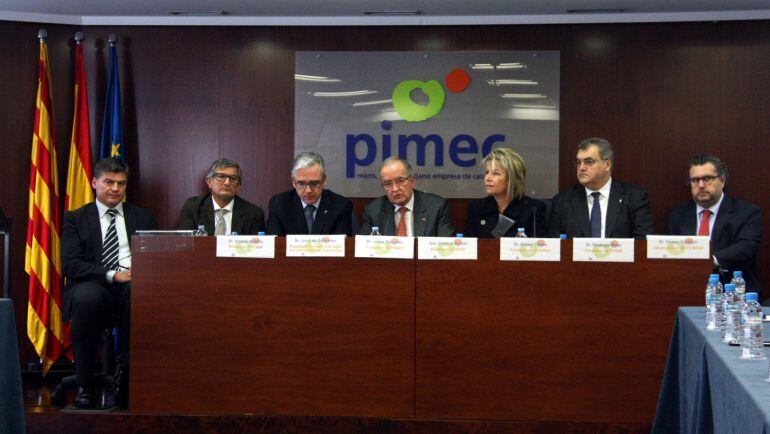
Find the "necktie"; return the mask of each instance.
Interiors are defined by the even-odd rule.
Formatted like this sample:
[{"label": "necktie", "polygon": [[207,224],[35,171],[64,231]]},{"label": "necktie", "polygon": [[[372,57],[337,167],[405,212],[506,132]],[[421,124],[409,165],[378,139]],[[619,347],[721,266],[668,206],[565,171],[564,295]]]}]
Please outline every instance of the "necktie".
[{"label": "necktie", "polygon": [[399,210],[400,215],[400,219],[396,235],[399,236],[407,236],[406,213],[409,210],[405,207],[401,207]]},{"label": "necktie", "polygon": [[709,210],[703,210],[701,213],[701,218],[698,231],[698,236],[709,236],[710,234],[709,228],[711,211]]},{"label": "necktie", "polygon": [[217,210],[217,215],[215,229],[215,235],[227,235],[225,215],[229,210],[221,208]]},{"label": "necktie", "polygon": [[107,231],[103,246],[102,263],[108,270],[118,270],[119,254],[119,242],[116,227],[116,215],[119,213],[114,209],[110,209],[106,211],[110,216],[110,222]]},{"label": "necktie", "polygon": [[601,238],[602,218],[601,214],[601,210],[599,200],[601,193],[597,192],[590,193],[593,197],[593,203],[591,211],[590,222],[591,238]]},{"label": "necktie", "polygon": [[314,205],[307,205],[304,210],[305,216],[306,221],[308,230],[308,234],[312,234],[313,232],[314,217],[313,215],[316,208]]}]

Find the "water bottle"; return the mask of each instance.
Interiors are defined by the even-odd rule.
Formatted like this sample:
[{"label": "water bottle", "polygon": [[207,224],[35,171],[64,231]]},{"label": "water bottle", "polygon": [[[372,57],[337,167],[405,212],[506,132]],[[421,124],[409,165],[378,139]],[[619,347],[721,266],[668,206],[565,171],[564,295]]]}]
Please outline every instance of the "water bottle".
[{"label": "water bottle", "polygon": [[518,228],[515,237],[520,238],[527,238],[527,236],[525,232],[525,228],[520,228],[522,227]]},{"label": "water bottle", "polygon": [[375,226],[373,226],[371,231],[370,234],[372,236],[380,236],[381,234],[379,230],[379,227]]},{"label": "water bottle", "polygon": [[714,305],[715,331],[721,331],[723,329],[725,320],[724,297],[724,290],[722,285],[717,279],[716,283],[713,297],[714,301]]},{"label": "water bottle", "polygon": [[717,278],[710,277],[706,288],[705,298],[706,308],[706,329],[710,331],[717,330],[717,326],[715,294],[717,286]]},{"label": "water bottle", "polygon": [[739,299],[740,303],[743,303],[744,296],[746,291],[746,283],[743,277],[741,271],[734,271],[734,276],[730,283],[735,284],[735,289],[736,295]]},{"label": "water bottle", "polygon": [[745,293],[745,306],[744,308],[745,322],[743,329],[743,336],[741,344],[741,359],[758,360],[765,359],[763,344],[763,328],[762,319],[763,315],[762,308],[758,301],[758,293]]},{"label": "water bottle", "polygon": [[198,227],[194,234],[196,236],[207,236],[208,234],[206,230],[204,225],[198,225]]},{"label": "water bottle", "polygon": [[740,335],[742,331],[741,327],[742,305],[738,300],[735,285],[731,284],[726,284],[724,296],[725,321],[721,333],[722,341],[726,343],[737,343]]}]

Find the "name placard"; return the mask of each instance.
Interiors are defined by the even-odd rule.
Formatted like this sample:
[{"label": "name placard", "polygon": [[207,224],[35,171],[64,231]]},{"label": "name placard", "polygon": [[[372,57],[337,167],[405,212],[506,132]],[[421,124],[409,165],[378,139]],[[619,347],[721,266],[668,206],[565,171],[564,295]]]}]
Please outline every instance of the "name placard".
[{"label": "name placard", "polygon": [[559,238],[514,238],[505,237],[500,239],[500,260],[517,261],[560,261],[561,241]]},{"label": "name placard", "polygon": [[414,237],[379,236],[357,235],[355,239],[355,257],[368,258],[412,259],[414,258]]},{"label": "name placard", "polygon": [[418,259],[460,260],[473,260],[477,259],[477,238],[434,237],[418,237]]},{"label": "name placard", "polygon": [[589,238],[573,238],[573,261],[613,262],[634,262],[634,239]]},{"label": "name placard", "polygon": [[647,235],[647,258],[652,259],[710,259],[710,253],[709,236],[673,236]]},{"label": "name placard", "polygon": [[275,258],[275,236],[259,236],[245,235],[243,236],[216,236],[217,241],[216,256],[221,257],[261,258]]},{"label": "name placard", "polygon": [[286,235],[286,257],[345,257],[345,235]]}]

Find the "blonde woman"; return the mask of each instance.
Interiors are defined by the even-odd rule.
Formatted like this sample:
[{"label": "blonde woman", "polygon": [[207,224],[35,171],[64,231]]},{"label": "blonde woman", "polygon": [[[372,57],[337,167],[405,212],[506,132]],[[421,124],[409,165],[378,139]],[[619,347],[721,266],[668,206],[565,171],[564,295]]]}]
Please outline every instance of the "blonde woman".
[{"label": "blonde woman", "polygon": [[465,235],[469,237],[488,238],[512,237],[516,235],[518,228],[524,228],[526,236],[545,236],[546,228],[546,208],[545,203],[525,196],[526,165],[522,157],[509,148],[498,148],[491,151],[483,160],[481,164],[484,169],[484,186],[487,196],[470,204]]}]

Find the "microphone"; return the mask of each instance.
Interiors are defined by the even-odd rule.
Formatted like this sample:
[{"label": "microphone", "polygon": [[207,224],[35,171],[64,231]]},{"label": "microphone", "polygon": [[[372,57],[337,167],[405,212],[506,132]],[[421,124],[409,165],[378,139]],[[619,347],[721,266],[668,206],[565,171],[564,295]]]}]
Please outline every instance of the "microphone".
[{"label": "microphone", "polygon": [[536,233],[536,215],[537,209],[538,208],[535,207],[531,208],[533,215],[533,238],[536,238],[537,234]]}]

